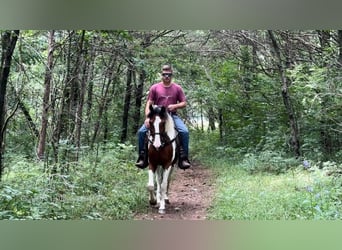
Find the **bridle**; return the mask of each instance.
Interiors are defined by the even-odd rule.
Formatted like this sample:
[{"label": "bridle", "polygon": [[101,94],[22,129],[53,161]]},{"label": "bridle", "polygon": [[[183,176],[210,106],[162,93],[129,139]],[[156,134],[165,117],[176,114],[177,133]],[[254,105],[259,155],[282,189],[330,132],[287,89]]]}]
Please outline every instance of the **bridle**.
[{"label": "bridle", "polygon": [[[166,132],[158,133],[153,132],[153,134],[150,129],[148,132],[148,142],[157,150],[158,150],[168,145],[173,143],[177,139],[178,135],[178,131],[176,129],[177,133],[173,139],[170,139]],[[161,143],[160,147],[158,148],[157,149],[154,145],[154,139],[156,135],[160,135]],[[152,140],[149,138],[152,137]]]},{"label": "bridle", "polygon": [[[177,128],[176,130],[176,134],[174,138],[170,139],[166,131],[160,132],[155,132],[151,130],[151,127],[148,131],[148,136],[147,134],[148,141],[153,147],[153,148],[157,150],[157,151],[171,144],[176,141],[178,134]],[[154,142],[156,135],[159,135],[160,137],[160,147],[156,148],[154,144]]]},{"label": "bridle", "polygon": [[[178,133],[177,129],[175,129],[176,133],[175,137],[171,139],[170,139],[168,134],[167,131],[159,132],[159,129],[156,133],[153,128],[154,128],[155,124],[154,123],[155,116],[159,116],[160,120],[164,122],[165,124],[165,119],[168,115],[168,113],[165,107],[161,106],[154,106],[154,108],[151,104],[150,108],[150,112],[148,116],[150,119],[150,124],[151,124],[147,135],[148,141],[153,147],[157,151],[173,143],[177,139]],[[156,143],[155,142],[156,135],[160,135],[160,144],[157,148],[154,144]],[[170,119],[172,119],[171,116]],[[165,131],[165,126],[164,129]]]}]

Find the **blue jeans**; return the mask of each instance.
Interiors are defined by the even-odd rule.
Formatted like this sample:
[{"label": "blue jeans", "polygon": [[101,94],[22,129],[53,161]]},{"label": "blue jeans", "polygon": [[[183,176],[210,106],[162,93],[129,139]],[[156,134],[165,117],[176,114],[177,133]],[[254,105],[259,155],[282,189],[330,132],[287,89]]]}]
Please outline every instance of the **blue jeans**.
[{"label": "blue jeans", "polygon": [[[188,156],[189,150],[189,132],[187,127],[184,123],[182,119],[177,115],[172,115],[172,117],[174,121],[176,129],[178,132],[180,136],[180,142],[186,156]],[[145,125],[144,123],[138,131],[138,147],[139,153],[143,151],[144,149],[145,137],[148,130]]]}]

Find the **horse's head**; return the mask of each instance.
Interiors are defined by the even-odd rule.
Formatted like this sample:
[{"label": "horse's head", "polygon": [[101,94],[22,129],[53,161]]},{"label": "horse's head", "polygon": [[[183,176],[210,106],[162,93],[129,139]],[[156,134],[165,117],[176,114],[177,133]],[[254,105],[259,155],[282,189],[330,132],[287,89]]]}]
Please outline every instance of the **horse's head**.
[{"label": "horse's head", "polygon": [[150,120],[150,127],[149,138],[148,138],[150,142],[156,150],[158,150],[163,147],[164,147],[167,142],[171,140],[170,139],[167,132],[167,124],[169,116],[165,107],[163,106],[156,106],[151,105],[150,108],[150,114],[149,112],[148,117]]},{"label": "horse's head", "polygon": [[148,115],[148,119],[149,118],[152,120],[155,116],[159,116],[160,118],[165,120],[166,119],[168,114],[166,110],[166,107],[162,106],[152,105],[151,104],[149,108],[150,110],[150,111]]}]

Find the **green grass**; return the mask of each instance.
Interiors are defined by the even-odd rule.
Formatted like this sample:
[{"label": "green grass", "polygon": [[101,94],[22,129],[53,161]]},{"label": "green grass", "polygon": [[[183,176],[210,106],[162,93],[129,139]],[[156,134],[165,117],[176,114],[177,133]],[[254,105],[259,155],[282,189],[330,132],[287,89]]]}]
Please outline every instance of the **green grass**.
[{"label": "green grass", "polygon": [[342,214],[341,201],[342,195],[342,191],[339,184],[332,178],[326,175],[326,171],[313,167],[308,171],[298,167],[281,174],[272,174],[261,172],[255,174],[251,174],[239,165],[230,166],[228,161],[220,160],[215,160],[212,165],[217,174],[216,187],[216,194],[212,205],[209,210],[208,218],[212,220],[264,220],[333,219],[342,219]]}]

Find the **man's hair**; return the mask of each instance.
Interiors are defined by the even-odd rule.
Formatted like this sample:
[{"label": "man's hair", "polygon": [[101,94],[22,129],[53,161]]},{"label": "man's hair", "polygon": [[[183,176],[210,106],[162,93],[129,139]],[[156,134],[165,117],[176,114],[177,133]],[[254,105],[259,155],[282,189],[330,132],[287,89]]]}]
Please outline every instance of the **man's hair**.
[{"label": "man's hair", "polygon": [[172,68],[170,64],[164,64],[162,67],[163,72],[165,70],[172,71]]}]

